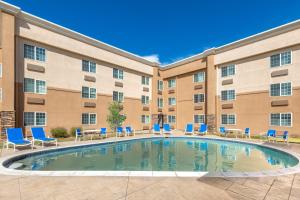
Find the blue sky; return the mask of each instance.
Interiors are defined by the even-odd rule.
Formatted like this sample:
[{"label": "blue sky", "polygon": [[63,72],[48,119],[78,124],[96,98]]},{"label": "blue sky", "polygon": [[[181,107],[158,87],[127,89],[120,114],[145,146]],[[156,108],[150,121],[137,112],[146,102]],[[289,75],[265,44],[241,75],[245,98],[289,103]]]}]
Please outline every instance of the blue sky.
[{"label": "blue sky", "polygon": [[108,0],[106,1],[96,0],[7,0],[5,1],[18,6],[25,11],[58,24],[79,32],[130,52],[142,56],[152,56],[153,59],[158,57],[161,64],[167,64],[175,61],[201,52],[206,49],[219,46],[295,20],[300,19],[300,0],[273,0],[268,1],[258,0],[245,1],[239,0],[216,1],[186,0],[182,1],[170,0]]}]

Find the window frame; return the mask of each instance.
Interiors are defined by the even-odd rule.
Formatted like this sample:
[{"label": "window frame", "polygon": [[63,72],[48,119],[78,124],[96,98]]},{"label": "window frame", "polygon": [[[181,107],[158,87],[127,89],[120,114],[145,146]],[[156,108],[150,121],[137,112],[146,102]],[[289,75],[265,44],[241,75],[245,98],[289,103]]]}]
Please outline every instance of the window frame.
[{"label": "window frame", "polygon": [[[169,79],[168,82],[168,87],[169,89],[174,88],[176,88],[176,79]],[[174,84],[175,85],[170,84],[173,80]]]},{"label": "window frame", "polygon": [[[46,48],[45,48],[38,46],[33,45],[24,43],[23,46],[23,55],[24,59],[35,60],[33,61],[42,62],[46,62],[47,58],[47,52]],[[28,46],[33,47],[33,58],[29,57],[26,56],[25,51],[25,46]],[[45,54],[44,56],[44,60],[38,60],[37,57],[37,49],[39,49],[44,50]]]},{"label": "window frame", "polygon": [[141,81],[142,85],[149,86],[150,84],[150,77],[148,76],[141,76]]},{"label": "window frame", "polygon": [[[141,123],[144,124],[150,124],[150,115],[141,115]],[[144,118],[144,122],[143,120]]]},{"label": "window frame", "polygon": [[[97,113],[94,113],[85,112],[81,113],[81,125],[97,125]],[[88,115],[88,123],[86,124],[83,123],[83,115],[86,114]],[[95,115],[95,124],[92,124],[91,121],[91,115]]]},{"label": "window frame", "polygon": [[[279,83],[274,83],[270,84],[269,91],[269,96],[272,97],[286,97],[293,96],[293,87],[292,82],[283,82]],[[282,95],[282,85],[285,84],[290,84],[290,86],[291,90],[290,95]],[[272,85],[277,85],[275,84],[279,84],[279,96],[274,96],[272,95],[272,91],[271,89]]]},{"label": "window frame", "polygon": [[[229,64],[231,65],[226,65],[221,67],[221,78],[225,78],[233,76],[236,74],[236,65],[234,64]],[[233,74],[229,74],[230,68],[231,67],[233,67],[234,73]],[[223,69],[226,69],[226,75],[223,75]]]},{"label": "window frame", "polygon": [[[196,83],[201,83],[205,82],[206,76],[205,78],[206,74],[204,71],[199,71],[201,72],[198,72],[194,74],[193,75],[193,82]],[[203,80],[201,81],[197,81],[195,80],[195,76],[201,74],[199,73],[203,74]]]},{"label": "window frame", "polygon": [[[81,93],[81,98],[84,99],[97,99],[97,88],[94,87],[82,86]],[[87,88],[88,90],[88,97],[83,97],[83,88]],[[91,95],[91,90],[94,89],[95,89],[95,98],[92,98]]]},{"label": "window frame", "polygon": [[[47,126],[47,118],[48,120],[47,112],[35,111],[24,111],[23,114],[23,126],[26,127],[43,127]],[[43,125],[36,125],[36,120],[37,122],[36,118],[36,114],[38,113],[42,113],[45,114],[45,124]],[[34,121],[33,123],[35,124],[31,125],[25,125],[25,113],[33,113],[34,115],[33,119]]]},{"label": "window frame", "polygon": [[[94,73],[94,75],[97,71],[97,63],[89,60],[82,59],[82,70],[83,72]],[[88,67],[87,71],[85,70],[84,69],[84,62],[88,63],[87,64],[87,68]],[[94,64],[95,64],[95,71],[92,71],[91,69],[91,65]]]},{"label": "window frame", "polygon": [[[269,126],[276,127],[291,127],[289,128],[293,127],[293,113],[291,112],[285,112],[279,113],[281,112],[277,112],[275,113],[270,113],[269,118]],[[282,125],[282,115],[283,115],[285,114],[290,114],[291,118],[291,122],[290,126]],[[272,125],[272,114],[279,114],[279,125]]]},{"label": "window frame", "polygon": [[[206,103],[205,102],[205,94],[203,93],[198,93],[193,95],[193,100],[194,104]],[[203,101],[197,102],[195,102],[195,95],[203,95]]]},{"label": "window frame", "polygon": [[[124,70],[116,68],[113,68],[113,78],[119,80],[124,80]],[[117,75],[115,78],[115,72],[116,70],[116,75]],[[121,73],[122,75],[123,76],[120,75]]]},{"label": "window frame", "polygon": [[[23,92],[26,93],[37,94],[46,95],[47,93],[47,82],[44,80],[37,79],[31,78],[24,78],[23,81]],[[33,92],[29,92],[25,91],[25,79],[29,79],[33,80],[34,84],[33,86],[34,90]],[[45,93],[37,93],[37,81],[45,82]]]},{"label": "window frame", "polygon": [[[205,114],[194,114],[193,117],[193,123],[196,124],[205,124]],[[196,115],[197,116],[202,116],[203,118],[203,123],[197,123],[195,120]]]},{"label": "window frame", "polygon": [[[168,100],[168,105],[171,106],[176,106],[176,98],[174,97],[169,97]],[[170,104],[170,99],[174,99],[175,101],[174,100],[175,104]]]},{"label": "window frame", "polygon": [[[159,91],[163,91],[164,87],[163,80],[158,80],[158,89]],[[161,89],[160,87],[161,85]],[[161,83],[161,84],[160,85],[160,83]]]},{"label": "window frame", "polygon": [[[158,96],[157,100],[157,104],[158,108],[163,108],[164,104],[164,99],[163,98],[159,98]],[[160,100],[162,100],[162,105],[160,107]]]},{"label": "window frame", "polygon": [[[236,114],[232,114],[228,113],[229,114],[221,114],[221,118],[220,121],[221,123],[219,124],[224,125],[233,125],[233,126],[237,124],[237,121]],[[229,115],[234,116],[234,124],[229,124],[228,121],[228,117],[231,116]],[[227,123],[225,124],[223,123],[222,118],[223,115],[226,115],[227,119]]]},{"label": "window frame", "polygon": [[[236,99],[236,94],[235,89],[229,89],[227,90],[221,90],[221,100],[222,102],[229,101],[235,101]],[[234,98],[232,99],[228,99],[229,93],[229,91],[234,91]],[[225,91],[227,92],[226,97],[226,98],[227,99],[223,100],[222,92],[226,92]]]},{"label": "window frame", "polygon": [[[117,99],[118,97],[117,102],[121,103],[124,102],[125,96],[124,97],[124,92],[120,92],[118,91],[113,91],[112,99],[113,98],[112,100],[115,101],[117,100],[114,100],[114,93],[115,92],[117,93]],[[122,101],[120,101],[120,94],[122,93]]]},{"label": "window frame", "polygon": [[[142,95],[141,98],[141,103],[144,105],[149,105],[150,103],[150,97],[146,95]],[[145,101],[144,103],[143,101],[143,96]]]},{"label": "window frame", "polygon": [[[169,124],[175,124],[176,123],[176,115],[168,115],[168,122]],[[169,117],[171,117],[172,118],[172,120],[170,121],[169,119],[170,119]],[[174,122],[173,122],[173,119],[174,119]],[[174,117],[174,118],[173,118]]]},{"label": "window frame", "polygon": [[[271,69],[273,68],[282,67],[280,66],[285,66],[293,64],[293,51],[291,50],[285,50],[287,51],[278,52],[280,53],[273,54],[269,56],[269,65]],[[290,56],[291,62],[286,64],[282,64],[282,54],[287,53],[290,52]],[[279,65],[277,66],[272,66],[271,57],[273,56],[277,56],[275,55],[279,55]]]},{"label": "window frame", "polygon": [[1,62],[0,64],[0,78],[2,78],[3,74],[3,66]]}]

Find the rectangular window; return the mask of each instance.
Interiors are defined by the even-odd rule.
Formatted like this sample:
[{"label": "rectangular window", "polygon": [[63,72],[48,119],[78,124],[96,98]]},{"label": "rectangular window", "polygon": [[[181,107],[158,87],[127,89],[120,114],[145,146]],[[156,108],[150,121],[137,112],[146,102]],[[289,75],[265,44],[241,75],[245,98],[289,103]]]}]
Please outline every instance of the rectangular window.
[{"label": "rectangular window", "polygon": [[82,98],[96,99],[97,94],[96,89],[97,88],[91,88],[83,86],[82,89]]},{"label": "rectangular window", "polygon": [[221,99],[222,101],[226,101],[235,100],[235,90],[223,90],[225,91],[221,91]]},{"label": "rectangular window", "polygon": [[205,72],[199,72],[195,74],[194,73],[194,78],[193,79],[195,83],[202,82],[206,81],[205,80]]},{"label": "rectangular window", "polygon": [[46,82],[41,80],[36,80],[28,78],[24,78],[24,92],[33,93],[42,94],[46,94],[47,92]]},{"label": "rectangular window", "polygon": [[142,115],[141,118],[141,122],[144,124],[149,124],[150,122],[150,116],[148,115]]},{"label": "rectangular window", "polygon": [[288,127],[292,126],[292,114],[290,113],[271,113],[270,116],[271,123],[270,121],[271,126],[284,126]]},{"label": "rectangular window", "polygon": [[205,101],[205,99],[204,94],[194,94],[194,103],[200,103]]},{"label": "rectangular window", "polygon": [[82,71],[83,71],[89,72],[96,73],[96,63],[90,61],[84,60],[82,60]]},{"label": "rectangular window", "polygon": [[46,57],[46,50],[43,48],[37,47],[30,45],[24,44],[24,58],[35,60],[42,61],[44,62]]},{"label": "rectangular window", "polygon": [[41,61],[45,61],[45,49],[43,48],[36,47],[36,60]]},{"label": "rectangular window", "polygon": [[158,81],[158,89],[159,91],[163,91],[163,81],[159,80]]},{"label": "rectangular window", "polygon": [[205,123],[205,115],[194,115],[194,123],[198,124],[202,124]]},{"label": "rectangular window", "polygon": [[142,95],[142,96],[141,100],[143,105],[148,105],[149,103],[149,96]]},{"label": "rectangular window", "polygon": [[123,80],[123,70],[118,69],[114,68],[113,71],[113,78],[119,79]]},{"label": "rectangular window", "polygon": [[45,126],[46,124],[46,113],[42,112],[24,112],[24,126]]},{"label": "rectangular window", "polygon": [[144,76],[142,76],[142,85],[149,85],[149,79],[151,78]]},{"label": "rectangular window", "polygon": [[35,47],[31,45],[24,44],[24,58],[31,59],[33,59],[34,61],[35,57]]},{"label": "rectangular window", "polygon": [[39,94],[46,94],[46,82],[41,80],[36,80],[36,93]]},{"label": "rectangular window", "polygon": [[221,117],[221,121],[222,125],[235,125],[236,123],[236,118],[234,114],[222,114]]},{"label": "rectangular window", "polygon": [[0,78],[2,78],[2,64],[0,62]]},{"label": "rectangular window", "polygon": [[88,125],[89,123],[89,113],[83,113],[82,116],[82,124],[84,125]]},{"label": "rectangular window", "polygon": [[172,97],[170,98],[168,98],[168,105],[172,106],[176,105],[176,98]]},{"label": "rectangular window", "polygon": [[92,113],[91,115],[90,113],[89,121],[91,122],[88,122],[92,125],[95,125],[96,123],[96,114]]},{"label": "rectangular window", "polygon": [[168,80],[168,86],[169,88],[173,88],[176,87],[176,80],[174,79],[170,79],[172,80]]},{"label": "rectangular window", "polygon": [[276,67],[288,64],[291,64],[292,63],[291,52],[292,51],[286,51],[288,52],[284,52],[279,54],[275,54],[270,56],[270,66],[272,67]]},{"label": "rectangular window", "polygon": [[163,108],[163,98],[158,98],[157,101],[158,108]]},{"label": "rectangular window", "polygon": [[235,74],[235,65],[227,65],[229,66],[225,66],[221,68],[221,77],[225,77],[230,76]]},{"label": "rectangular window", "polygon": [[0,102],[2,102],[3,96],[2,92],[2,88],[0,88]]},{"label": "rectangular window", "polygon": [[82,124],[85,125],[95,125],[97,121],[97,118],[95,113],[83,113],[82,116]]},{"label": "rectangular window", "polygon": [[33,79],[25,78],[24,81],[24,92],[29,92],[34,93],[35,91],[35,80]]},{"label": "rectangular window", "polygon": [[292,94],[292,87],[290,82],[286,83],[281,83],[271,84],[270,87],[270,95],[273,96],[291,96]]},{"label": "rectangular window", "polygon": [[172,115],[168,115],[168,123],[176,123],[176,116]]},{"label": "rectangular window", "polygon": [[113,91],[113,101],[123,102],[124,101],[124,97],[123,92],[121,92]]}]

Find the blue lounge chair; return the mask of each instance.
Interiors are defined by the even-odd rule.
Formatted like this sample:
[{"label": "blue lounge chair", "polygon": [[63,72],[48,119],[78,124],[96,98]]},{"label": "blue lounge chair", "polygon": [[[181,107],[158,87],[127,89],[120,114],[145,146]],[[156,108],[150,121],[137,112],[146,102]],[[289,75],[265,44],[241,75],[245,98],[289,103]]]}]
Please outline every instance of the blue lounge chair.
[{"label": "blue lounge chair", "polygon": [[270,129],[267,131],[267,136],[266,134],[268,141],[272,141],[270,140],[276,141],[276,130]]},{"label": "blue lounge chair", "polygon": [[247,138],[251,138],[250,132],[250,128],[245,128],[245,129],[244,133],[246,138],[249,137]]},{"label": "blue lounge chair", "polygon": [[31,141],[24,139],[22,129],[20,128],[8,128],[7,127],[6,132],[7,137],[6,146],[8,150],[9,144],[12,144],[14,147],[14,152],[17,145],[18,146],[23,146],[32,145]]},{"label": "blue lounge chair", "polygon": [[124,127],[117,127],[116,137],[118,137],[122,135],[123,135],[123,131],[124,133],[123,128]]},{"label": "blue lounge chair", "polygon": [[153,134],[159,134],[160,135],[161,134],[161,130],[159,124],[154,124],[153,127],[153,131],[152,129]]},{"label": "blue lounge chair", "polygon": [[283,139],[284,142],[288,143],[288,137],[289,139],[288,132],[289,131],[284,131],[282,135],[277,135],[276,138],[280,138]]},{"label": "blue lounge chair", "polygon": [[163,134],[172,134],[172,132],[171,128],[169,124],[164,124],[163,127]]},{"label": "blue lounge chair", "polygon": [[42,143],[42,147],[44,147],[44,143],[48,143],[55,142],[57,147],[57,140],[56,138],[52,138],[46,137],[46,135],[43,128],[41,127],[32,127],[31,130],[33,139],[32,142],[33,147],[35,143],[35,141],[40,141]]},{"label": "blue lounge chair", "polygon": [[131,126],[126,126],[125,129],[127,136],[133,135],[134,137],[135,133],[134,129],[131,128]]},{"label": "blue lounge chair", "polygon": [[80,128],[77,128],[75,132],[75,142],[79,141],[77,140],[83,137],[83,135]]},{"label": "blue lounge chair", "polygon": [[194,133],[194,128],[193,124],[187,124],[185,130],[185,134],[188,135],[193,135]]},{"label": "blue lounge chair", "polygon": [[222,136],[226,136],[227,134],[226,128],[224,127],[220,127],[219,131]]},{"label": "blue lounge chair", "polygon": [[107,138],[107,129],[105,128],[100,128],[100,136],[103,137],[103,136]]},{"label": "blue lounge chair", "polygon": [[207,125],[205,124],[201,124],[198,131],[198,134],[203,135],[205,135],[207,132]]}]

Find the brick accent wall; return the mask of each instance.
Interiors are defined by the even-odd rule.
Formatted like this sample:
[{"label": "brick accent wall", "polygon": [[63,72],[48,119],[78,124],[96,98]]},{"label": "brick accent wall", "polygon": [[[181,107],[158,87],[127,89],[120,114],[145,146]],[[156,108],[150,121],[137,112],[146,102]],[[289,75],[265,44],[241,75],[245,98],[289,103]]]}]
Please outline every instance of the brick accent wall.
[{"label": "brick accent wall", "polygon": [[5,132],[6,128],[15,127],[15,111],[0,111],[0,131],[1,135],[5,135]]}]

